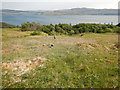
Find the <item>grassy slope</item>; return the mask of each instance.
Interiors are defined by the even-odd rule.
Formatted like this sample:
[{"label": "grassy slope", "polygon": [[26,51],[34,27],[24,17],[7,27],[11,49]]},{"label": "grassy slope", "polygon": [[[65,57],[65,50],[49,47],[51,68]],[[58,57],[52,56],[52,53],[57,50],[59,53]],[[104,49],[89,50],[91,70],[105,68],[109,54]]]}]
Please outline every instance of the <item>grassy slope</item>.
[{"label": "grassy slope", "polygon": [[[12,79],[15,76],[12,71],[3,76],[3,87],[19,87],[40,88],[50,88],[54,87],[61,88],[59,87],[66,88],[70,87],[73,88],[79,88],[77,87],[83,88],[94,87],[94,88],[98,87],[102,87],[106,88],[111,87],[117,87],[118,85],[118,68],[117,63],[118,65],[118,61],[117,55],[118,51],[115,47],[114,49],[114,44],[116,44],[118,40],[118,38],[117,34],[98,34],[88,33],[81,37],[78,35],[72,36],[70,37],[66,36],[60,37],[62,36],[57,36],[57,39],[53,39],[53,37],[51,36],[28,36],[30,32],[20,32],[19,29],[3,29],[3,62],[6,62],[11,63],[15,60],[17,61],[22,59],[23,60],[28,61],[34,58],[41,56],[47,58],[48,62],[44,62],[44,66],[42,67],[38,67],[33,70],[32,71],[21,76],[21,82],[14,83]],[[82,43],[86,43],[85,44],[91,43],[95,45],[91,48],[87,46],[78,46]],[[49,48],[51,43],[55,45],[54,46],[53,48]],[[3,74],[7,70],[3,69]]]}]

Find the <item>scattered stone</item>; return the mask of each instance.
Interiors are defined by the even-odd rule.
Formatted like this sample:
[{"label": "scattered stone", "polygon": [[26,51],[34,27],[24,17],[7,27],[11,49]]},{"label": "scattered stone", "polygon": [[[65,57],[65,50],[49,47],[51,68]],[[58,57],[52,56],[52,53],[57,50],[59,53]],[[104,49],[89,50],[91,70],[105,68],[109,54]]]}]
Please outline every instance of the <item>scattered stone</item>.
[{"label": "scattered stone", "polygon": [[44,46],[45,46],[45,44],[41,45]]},{"label": "scattered stone", "polygon": [[109,51],[111,49],[106,46],[102,46],[106,49],[104,50],[108,50]]},{"label": "scattered stone", "polygon": [[115,46],[113,47],[120,48],[120,43],[117,43],[113,45]]},{"label": "scattered stone", "polygon": [[50,44],[50,47],[48,48],[53,48],[54,44]]},{"label": "scattered stone", "polygon": [[51,44],[51,48],[52,47],[55,45]]},{"label": "scattered stone", "polygon": [[80,36],[84,36],[84,34],[80,34]]},{"label": "scattered stone", "polygon": [[89,43],[77,43],[77,46],[84,49],[93,49],[97,47],[96,45]]},{"label": "scattered stone", "polygon": [[15,84],[16,83],[21,81],[21,76],[25,74],[26,73],[27,73],[32,70],[33,70],[37,67],[41,67],[45,65],[41,64],[40,66],[40,62],[45,62],[47,59],[46,58],[38,57],[36,58],[35,58],[31,60],[30,60],[27,62],[26,62],[22,60],[17,61],[13,61],[13,64],[12,62],[8,63],[2,63],[2,69],[3,69],[6,71],[2,74],[4,75],[8,74],[8,72],[8,71],[12,71],[13,72],[9,72],[10,74],[14,74],[15,75],[14,79],[16,80],[13,80]]}]

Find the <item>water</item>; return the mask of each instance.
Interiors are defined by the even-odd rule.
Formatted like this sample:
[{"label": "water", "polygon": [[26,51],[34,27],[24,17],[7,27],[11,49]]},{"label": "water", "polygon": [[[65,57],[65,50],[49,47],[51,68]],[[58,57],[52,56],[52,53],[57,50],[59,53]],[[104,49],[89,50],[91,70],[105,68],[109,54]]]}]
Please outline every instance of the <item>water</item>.
[{"label": "water", "polygon": [[75,25],[73,24],[84,23],[100,23],[104,24],[105,23],[109,23],[114,22],[112,23],[116,25],[117,23],[118,25],[118,16],[116,15],[2,15],[2,20],[0,17],[0,22],[4,22],[15,25],[20,25],[25,22],[36,22],[41,24],[42,25],[56,24],[63,23],[67,24],[71,24]]}]

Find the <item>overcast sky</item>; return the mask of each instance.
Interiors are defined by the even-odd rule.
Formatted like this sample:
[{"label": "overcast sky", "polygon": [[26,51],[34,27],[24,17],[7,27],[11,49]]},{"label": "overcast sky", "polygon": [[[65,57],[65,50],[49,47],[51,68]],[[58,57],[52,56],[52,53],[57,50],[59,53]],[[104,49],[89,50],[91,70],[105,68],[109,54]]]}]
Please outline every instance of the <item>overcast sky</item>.
[{"label": "overcast sky", "polygon": [[24,10],[54,10],[63,9],[78,8],[86,7],[89,8],[99,8],[97,9],[110,8],[116,9],[118,8],[118,4],[119,0],[2,0],[2,8],[5,9],[9,9]]}]

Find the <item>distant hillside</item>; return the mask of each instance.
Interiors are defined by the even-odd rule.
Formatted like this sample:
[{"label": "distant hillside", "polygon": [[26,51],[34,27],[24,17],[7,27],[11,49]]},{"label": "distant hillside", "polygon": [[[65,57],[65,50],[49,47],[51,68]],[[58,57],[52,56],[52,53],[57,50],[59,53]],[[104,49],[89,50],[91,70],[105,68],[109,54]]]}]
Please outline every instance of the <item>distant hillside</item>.
[{"label": "distant hillside", "polygon": [[14,10],[5,9],[1,10],[0,11],[2,14],[31,14],[46,15],[118,15],[118,9],[100,9],[86,8],[74,8],[70,9],[59,10],[51,11],[44,11],[40,10],[36,11],[28,11]]},{"label": "distant hillside", "polygon": [[4,9],[2,9],[1,11],[0,9],[0,14],[25,14],[26,12],[25,11],[17,10]]},{"label": "distant hillside", "polygon": [[118,9],[99,9],[85,8],[74,8],[70,9],[62,10],[50,11],[43,14],[48,14],[61,15],[66,15],[70,14],[71,15],[118,15]]},{"label": "distant hillside", "polygon": [[21,15],[30,14],[34,14],[32,15],[40,13],[42,14],[43,12],[47,12],[45,11],[40,10],[34,11],[28,11],[16,10],[5,9],[1,9],[3,10],[0,10],[0,14],[7,15],[5,14],[9,15],[8,14],[12,15],[16,15],[23,14]]}]

